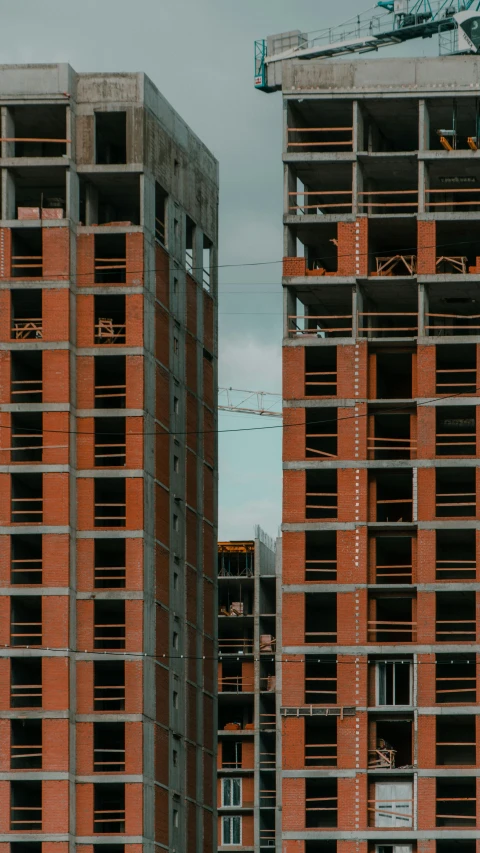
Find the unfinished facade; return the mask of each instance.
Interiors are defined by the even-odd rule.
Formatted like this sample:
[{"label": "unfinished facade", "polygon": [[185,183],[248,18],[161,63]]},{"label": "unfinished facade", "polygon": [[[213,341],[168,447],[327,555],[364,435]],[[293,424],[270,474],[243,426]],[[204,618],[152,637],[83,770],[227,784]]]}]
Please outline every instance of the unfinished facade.
[{"label": "unfinished facade", "polygon": [[284,483],[282,599],[282,681],[279,720],[283,730],[276,848],[290,853],[476,853],[480,840],[478,669],[479,636],[478,609],[480,489],[479,465],[480,425],[477,413],[480,383],[480,161],[478,132],[480,60],[464,58],[291,62],[283,62],[285,203],[284,300]]},{"label": "unfinished facade", "polygon": [[143,74],[76,74],[68,65],[0,66],[1,141],[0,310],[0,849],[6,853],[45,853],[79,850],[88,853],[138,853],[142,850],[204,851],[216,845],[215,759],[216,505],[216,256],[218,176],[215,159]]},{"label": "unfinished facade", "polygon": [[279,571],[274,542],[257,526],[255,540],[220,542],[218,546],[218,634],[219,654],[218,677],[218,769],[217,798],[219,814],[218,840],[220,850],[234,846],[261,853],[271,850],[275,842],[277,741],[276,722],[277,688],[277,597],[279,593],[277,578]]}]

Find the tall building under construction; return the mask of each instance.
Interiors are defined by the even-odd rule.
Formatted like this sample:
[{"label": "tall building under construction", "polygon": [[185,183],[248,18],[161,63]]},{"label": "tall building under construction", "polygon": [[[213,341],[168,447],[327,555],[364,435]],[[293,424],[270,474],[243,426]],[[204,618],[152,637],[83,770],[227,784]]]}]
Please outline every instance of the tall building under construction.
[{"label": "tall building under construction", "polygon": [[216,691],[216,276],[218,173],[216,160],[144,74],[77,74],[68,65],[0,66],[1,143],[0,280],[0,846],[1,853],[138,853],[157,850],[198,853],[216,846],[215,757]]},{"label": "tall building under construction", "polygon": [[478,666],[479,641],[478,578],[480,501],[478,396],[480,384],[480,164],[479,141],[480,59],[469,56],[423,59],[291,60],[276,68],[276,85],[283,89],[285,194],[284,221],[284,469],[281,676],[278,722],[282,729],[277,798],[276,850],[295,853],[476,853],[480,841]]}]

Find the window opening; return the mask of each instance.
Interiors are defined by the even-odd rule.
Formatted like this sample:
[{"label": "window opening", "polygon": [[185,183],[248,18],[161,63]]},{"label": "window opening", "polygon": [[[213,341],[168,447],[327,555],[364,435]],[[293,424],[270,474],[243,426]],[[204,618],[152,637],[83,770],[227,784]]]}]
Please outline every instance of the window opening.
[{"label": "window opening", "polygon": [[42,660],[40,657],[24,658],[14,658],[11,659],[11,698],[10,703],[12,708],[41,708],[42,704]]},{"label": "window opening", "polygon": [[42,781],[11,781],[10,786],[10,831],[42,831]]},{"label": "window opening", "polygon": [[381,827],[395,827],[407,829],[413,827],[413,794],[411,782],[399,782],[391,783],[378,781],[375,785],[375,798],[369,806],[369,811],[373,812],[374,818],[374,826]]},{"label": "window opening", "polygon": [[98,409],[126,408],[126,357],[123,355],[114,355],[112,356],[94,356],[94,363],[95,385],[94,391],[95,408]]},{"label": "window opening", "polygon": [[476,655],[454,654],[437,654],[435,671],[436,677],[436,703],[441,704],[463,704],[476,702]]},{"label": "window opening", "polygon": [[307,531],[305,535],[306,556],[305,571],[305,580],[308,582],[322,582],[335,581],[337,576],[337,531]]},{"label": "window opening", "polygon": [[11,758],[10,765],[12,770],[20,770],[22,769],[33,770],[42,768],[42,721],[35,719],[19,719],[17,720],[11,720]]},{"label": "window opening", "polygon": [[94,242],[95,260],[94,279],[95,283],[104,284],[113,284],[117,285],[126,283],[126,234],[94,234]]},{"label": "window opening", "polygon": [[126,344],[126,295],[116,294],[114,295],[94,295],[94,301],[95,311],[94,326],[95,344],[105,345],[122,344]]},{"label": "window opening", "polygon": [[95,436],[94,459],[96,467],[125,467],[126,463],[126,419],[121,417],[115,417],[111,418],[94,418],[95,432]]},{"label": "window opening", "polygon": [[125,606],[125,600],[96,600],[94,603],[94,648],[108,650],[121,649],[125,649],[126,643]]},{"label": "window opening", "polygon": [[94,722],[94,772],[105,772],[112,773],[125,771],[125,722]]},{"label": "window opening", "polygon": [[39,227],[35,228],[12,228],[11,232],[12,242],[11,269],[11,277],[19,279],[35,278],[36,279],[42,278],[43,270],[42,229]]},{"label": "window opening", "polygon": [[124,661],[94,661],[94,711],[125,711],[125,665]]},{"label": "window opening", "polygon": [[113,538],[103,539],[94,539],[94,584],[95,588],[125,588],[126,582],[126,539]]},{"label": "window opening", "polygon": [[194,260],[194,248],[195,226],[192,220],[186,215],[186,230],[185,259],[185,267],[188,274],[193,274]]},{"label": "window opening", "polygon": [[168,195],[157,181],[155,184],[155,237],[162,245],[166,246],[166,215]]},{"label": "window opening", "polygon": [[38,340],[43,338],[43,324],[42,293],[42,289],[26,290],[20,290],[11,290],[11,313],[12,319],[11,334],[11,338],[15,340]]},{"label": "window opening", "polygon": [[21,584],[30,585],[42,584],[42,553],[43,543],[42,536],[36,534],[30,535],[16,534],[11,536],[11,573],[10,580],[12,584],[17,585]]},{"label": "window opening", "polygon": [[16,403],[41,403],[43,395],[42,360],[42,351],[27,351],[13,351],[11,354],[11,402]]},{"label": "window opening", "polygon": [[222,844],[225,846],[234,846],[241,845],[242,841],[242,835],[241,816],[224,816],[222,819]]},{"label": "window opening", "polygon": [[42,427],[43,416],[41,412],[13,412],[11,416],[11,426],[12,430],[11,435],[11,459],[12,463],[33,463],[42,461],[43,442]]},{"label": "window opening", "polygon": [[117,112],[95,112],[95,140],[96,164],[124,164],[127,162],[126,153],[126,111],[119,111]]},{"label": "window opening", "polygon": [[412,704],[412,666],[410,662],[392,660],[390,661],[377,662],[376,666],[377,686],[377,705],[406,705],[408,706]]},{"label": "window opening", "polygon": [[42,596],[13,596],[11,599],[11,622],[10,641],[12,646],[34,646],[42,644]]},{"label": "window opening", "polygon": [[125,833],[125,785],[121,783],[99,783],[94,785],[94,833]]},{"label": "window opening", "polygon": [[317,397],[330,396],[335,396],[337,393],[337,349],[333,346],[317,347],[309,346],[305,348],[305,396]]}]

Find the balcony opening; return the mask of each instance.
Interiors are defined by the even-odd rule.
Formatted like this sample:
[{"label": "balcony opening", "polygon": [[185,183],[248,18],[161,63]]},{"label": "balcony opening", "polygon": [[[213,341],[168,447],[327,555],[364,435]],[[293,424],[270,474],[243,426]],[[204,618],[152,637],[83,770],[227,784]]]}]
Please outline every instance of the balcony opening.
[{"label": "balcony opening", "polygon": [[20,658],[13,657],[11,660],[11,708],[42,708],[42,660],[40,657]]},{"label": "balcony opening", "polygon": [[456,643],[461,642],[476,642],[476,617],[475,592],[466,592],[436,592],[436,641]]},{"label": "balcony opening", "polygon": [[306,559],[305,568],[305,582],[335,581],[337,577],[337,535],[336,531],[306,531],[305,536]]},{"label": "balcony opening", "polygon": [[312,829],[316,828],[320,829],[335,828],[338,824],[338,804],[337,779],[324,779],[308,778],[305,780],[306,796],[306,806],[305,825],[307,829]]},{"label": "balcony opening", "polygon": [[94,357],[95,386],[94,390],[95,404],[95,408],[100,409],[126,408],[126,358],[123,354],[105,357],[99,356]]},{"label": "balcony opening", "polygon": [[219,690],[223,693],[238,693],[244,691],[253,691],[253,676],[249,679],[243,679],[242,674],[242,662],[225,660],[221,666],[221,676],[219,680]]},{"label": "balcony opening", "polygon": [[43,416],[41,412],[14,412],[11,416],[11,448],[11,459],[12,463],[29,463],[42,462],[43,441],[42,426]]},{"label": "balcony opening", "polygon": [[476,517],[476,495],[475,468],[455,467],[457,468],[436,468],[436,518],[447,518]]},{"label": "balcony opening", "polygon": [[18,770],[22,769],[33,770],[42,768],[42,720],[32,719],[18,719],[16,720],[11,720],[11,757],[10,766],[12,770]]},{"label": "balcony opening", "polygon": [[121,294],[114,295],[94,295],[94,301],[95,315],[94,319],[95,329],[95,344],[98,345],[126,344],[126,308],[125,295]]},{"label": "balcony opening", "polygon": [[94,418],[95,430],[95,447],[94,449],[95,467],[125,467],[126,463],[126,419],[122,417],[114,417],[110,418]]},{"label": "balcony opening", "polygon": [[331,470],[319,471],[315,470],[308,470],[306,473],[306,518],[309,520],[333,520],[337,518],[337,504],[338,500],[337,487],[337,470]]},{"label": "balcony opening", "polygon": [[383,215],[369,218],[369,241],[368,252],[370,276],[408,278],[416,275],[417,267],[417,224],[414,215],[387,219]]},{"label": "balcony opening", "polygon": [[411,522],[413,509],[412,482],[412,470],[385,470],[375,472],[372,476],[371,485],[374,490],[376,507],[376,522]]},{"label": "balcony opening", "polygon": [[337,392],[337,351],[336,347],[319,347],[309,346],[305,348],[305,396],[317,397],[330,396],[336,396]]},{"label": "balcony opening", "polygon": [[402,134],[395,134],[396,118],[398,111],[398,100],[369,100],[366,104],[362,105],[363,131],[360,142],[361,150],[370,153],[403,151],[415,151],[419,148],[418,139],[418,129],[419,125],[418,106],[417,102],[405,103],[405,113],[402,108]]},{"label": "balcony opening", "polygon": [[476,452],[476,406],[459,406],[445,407],[436,407],[436,456],[475,456]]},{"label": "balcony opening", "polygon": [[11,570],[10,581],[12,585],[38,585],[42,583],[42,555],[43,545],[42,536],[35,534],[30,535],[16,534],[11,536]]},{"label": "balcony opening", "polygon": [[224,740],[221,742],[222,769],[226,769],[230,770],[239,769],[242,767],[242,741]]},{"label": "balcony opening", "polygon": [[125,771],[125,722],[94,722],[94,772],[116,773]]},{"label": "balcony opening", "polygon": [[375,668],[375,690],[376,700],[375,704],[379,706],[410,706],[412,702],[413,679],[412,664],[410,660],[403,660],[388,659],[374,662]]},{"label": "balcony opening", "polygon": [[315,153],[346,152],[352,151],[353,139],[353,127],[352,102],[334,101],[325,102],[320,111],[318,106],[312,102],[306,101],[288,101],[288,135],[287,148],[289,153],[311,152]]},{"label": "balcony opening", "polygon": [[465,394],[475,394],[477,382],[476,377],[477,373],[476,364],[476,344],[465,344],[463,345],[436,345],[436,394],[440,395]]},{"label": "balcony opening", "polygon": [[27,351],[15,351],[11,352],[11,399],[12,403],[41,403],[43,396],[42,365],[42,351]]},{"label": "balcony opening", "polygon": [[436,579],[440,581],[463,581],[476,579],[476,553],[475,530],[436,530]]},{"label": "balcony opening", "polygon": [[368,806],[369,818],[369,826],[390,828],[409,829],[413,828],[413,787],[411,781],[387,779],[372,783],[369,790],[373,796],[369,798]]},{"label": "balcony opening", "polygon": [[95,478],[94,485],[94,527],[126,527],[126,483],[125,479],[115,478]]},{"label": "balcony opening", "polygon": [[43,487],[42,474],[32,473],[24,474],[17,473],[11,475],[11,518],[12,524],[34,524],[38,525],[43,523]]},{"label": "balcony opening", "polygon": [[[141,225],[140,192],[140,179],[137,174],[127,173],[120,174],[109,172],[90,173],[88,178],[81,176],[79,188],[79,216],[80,224],[88,226],[117,226],[125,228]],[[116,255],[112,264],[119,263]],[[124,235],[101,235],[106,237],[113,236],[126,236]],[[107,271],[109,268],[108,262],[104,259]],[[115,271],[116,267],[112,265],[111,270]],[[95,257],[103,258],[101,254]],[[113,281],[118,282],[116,276]]]},{"label": "balcony opening", "polygon": [[305,643],[318,645],[323,644],[332,644],[337,642],[337,608],[336,593],[307,593],[305,596]]},{"label": "balcony opening", "polygon": [[96,600],[94,603],[94,648],[107,650],[120,649],[125,649],[126,645],[125,600]]},{"label": "balcony opening", "polygon": [[[426,163],[425,200],[425,207],[426,213],[437,215],[453,213],[460,217],[464,214],[471,214],[480,211],[480,190],[476,163],[471,161],[466,157],[460,170],[457,162],[442,157]],[[480,144],[480,139],[471,136],[472,143],[478,151]],[[461,259],[461,255],[448,260],[458,263]],[[447,251],[445,255],[454,254]],[[448,272],[455,271],[447,268]]]},{"label": "balcony opening", "polygon": [[42,289],[28,290],[14,290],[11,290],[11,338],[15,340],[35,340],[42,339],[43,333]]},{"label": "balcony opening", "polygon": [[416,214],[418,210],[418,180],[415,155],[411,157],[393,158],[368,158],[363,161],[362,168],[363,189],[359,192],[359,206],[360,212],[369,216],[400,216],[404,217],[408,214]]},{"label": "balcony opening", "polygon": [[314,717],[310,719],[305,717],[305,768],[328,768],[337,766],[337,718],[320,718]]},{"label": "balcony opening", "polygon": [[[437,337],[478,336],[480,327],[479,312],[479,301],[477,297],[476,284],[468,282],[469,276],[465,275],[456,279],[454,291],[450,282],[446,281],[440,281],[429,286],[428,303],[428,310],[425,328],[428,335]],[[463,375],[461,374],[455,377],[459,383],[464,381]],[[472,266],[469,271],[476,272],[477,266]],[[471,380],[472,375],[465,374],[467,381]]]},{"label": "balcony opening", "polygon": [[42,842],[26,842],[10,842],[10,853],[42,853]]},{"label": "balcony opening", "polygon": [[188,274],[192,275],[194,271],[194,265],[195,261],[194,256],[195,225],[193,221],[186,215],[185,236],[185,269]]},{"label": "balcony opening", "polygon": [[253,585],[234,581],[234,582],[222,585],[219,592],[219,617],[237,617],[252,616],[253,612]]},{"label": "balcony opening", "polygon": [[95,283],[109,285],[120,285],[126,283],[126,234],[95,234],[94,240],[95,262],[94,279]]},{"label": "balcony opening", "polygon": [[113,538],[103,539],[94,539],[94,585],[96,589],[105,589],[114,588],[123,589],[126,585],[126,539]]},{"label": "balcony opening", "polygon": [[168,195],[162,186],[157,182],[155,182],[155,237],[163,246],[167,246],[167,222],[166,218]]},{"label": "balcony opening", "polygon": [[[436,827],[468,828],[475,829],[476,825],[476,778],[456,778],[436,778]],[[450,845],[450,850],[457,848]]]},{"label": "balcony opening", "polygon": [[455,654],[436,654],[436,704],[464,704],[476,702],[476,664],[475,655]]},{"label": "balcony opening", "polygon": [[378,595],[370,600],[372,617],[369,621],[368,630],[369,641],[379,643],[385,642],[408,643],[414,641],[416,634],[416,624],[413,620],[413,597],[399,594],[392,594],[388,595]]},{"label": "balcony opening", "polygon": [[412,767],[412,720],[410,719],[380,717],[376,719],[369,719],[369,729],[370,733],[368,757],[368,766],[372,769],[404,769]]},{"label": "balcony opening", "polygon": [[228,732],[233,732],[243,730],[249,731],[253,734],[255,727],[253,720],[253,697],[249,697],[247,701],[243,700],[241,705],[237,704],[231,706],[230,704],[220,703],[218,714],[218,724],[219,730],[224,730]]},{"label": "balcony opening", "polygon": [[114,834],[125,833],[125,785],[122,783],[96,783],[94,786],[94,833],[103,833]]},{"label": "balcony opening", "polygon": [[[400,843],[393,843],[369,844],[368,849],[369,853],[416,853],[416,845]],[[451,853],[450,848],[448,853]]]},{"label": "balcony opening", "polygon": [[10,831],[31,831],[42,832],[42,781],[12,781],[10,784]]},{"label": "balcony opening", "polygon": [[[455,274],[461,276],[468,275],[470,266],[475,268],[477,263],[478,244],[477,231],[473,223],[453,220],[446,221],[440,220],[436,222],[436,274]],[[451,310],[447,313],[456,314],[457,310]],[[480,196],[477,192],[476,199],[480,203]],[[451,309],[455,306],[455,302],[450,302]],[[450,291],[450,298],[456,298],[457,294],[452,297],[452,291]]]},{"label": "balcony opening", "polygon": [[124,661],[94,661],[94,678],[93,687],[94,711],[102,711],[113,712],[125,710],[125,665]]},{"label": "balcony opening", "polygon": [[11,624],[10,639],[12,646],[36,646],[42,644],[42,596],[13,596],[11,599]]},{"label": "balcony opening", "polygon": [[409,413],[400,413],[396,411],[370,415],[370,423],[373,427],[373,433],[367,437],[369,458],[376,460],[398,460],[416,458],[416,441],[411,438],[411,423],[415,416]]},{"label": "balcony opening", "polygon": [[[304,216],[342,215],[352,213],[352,163],[338,160],[327,165],[319,162],[298,163],[290,166],[290,182],[288,212],[290,216]],[[307,228],[310,223],[299,230],[303,242],[310,244],[309,249],[321,239],[320,231],[329,231],[333,225],[322,223],[320,229],[314,219],[317,230]],[[334,223],[333,229],[337,228]]]},{"label": "balcony opening", "polygon": [[333,288],[323,288],[320,298],[316,289],[305,284],[305,288],[297,288],[291,295],[296,298],[292,305],[292,314],[288,314],[288,334],[290,338],[301,338],[308,337],[323,339],[351,338],[353,327],[352,302],[352,293],[351,288],[337,285]]},{"label": "balcony opening", "polygon": [[376,353],[376,395],[377,399],[412,399],[412,353],[403,351],[380,351]]},{"label": "balcony opening", "polygon": [[318,705],[333,705],[337,703],[337,662],[335,656],[322,656],[319,658],[305,655],[305,704]]},{"label": "balcony opening", "polygon": [[306,408],[306,424],[305,428],[306,438],[306,458],[314,458],[318,460],[334,458],[337,458],[338,426],[337,420],[338,414],[338,408],[315,408]]},{"label": "balcony opening", "polygon": [[102,112],[98,111],[94,113],[95,121],[95,160],[96,164],[104,165],[117,164],[126,164],[127,160],[126,153],[126,111],[106,112]]},{"label": "balcony opening", "polygon": [[392,297],[391,287],[380,283],[366,285],[364,289],[363,310],[358,312],[358,329],[359,335],[369,339],[393,339],[416,338],[418,334],[418,299],[416,287],[412,284],[404,282],[398,296]]},{"label": "balcony opening", "polygon": [[475,716],[450,717],[436,716],[436,764],[440,766],[444,765],[467,766],[476,764]]},{"label": "balcony opening", "polygon": [[[301,223],[290,226],[289,233],[295,247],[294,252],[295,257],[304,259],[304,263],[299,266],[296,274],[317,279],[321,277],[338,275],[339,258],[338,253],[338,223],[317,222],[313,225]],[[316,215],[322,207],[326,207],[329,203],[335,203],[335,194],[328,191],[324,193],[320,192],[308,193],[301,179],[297,177],[296,189],[290,197],[289,207],[290,215],[296,216],[303,213]],[[347,182],[343,192],[337,195],[338,207],[351,208],[352,192]],[[338,213],[343,211],[338,210],[333,212]]]},{"label": "balcony opening", "polygon": [[12,228],[11,232],[12,240],[11,273],[11,278],[24,279],[31,278],[40,279],[43,275],[42,229],[38,227],[36,228]]},{"label": "balcony opening", "polygon": [[379,584],[411,584],[413,571],[412,542],[412,537],[408,535],[399,536],[385,535],[373,536],[371,542],[374,553],[374,583]]},{"label": "balcony opening", "polygon": [[10,216],[7,218],[15,218],[25,221],[59,220],[65,218],[66,196],[66,173],[64,168],[47,168],[43,165],[37,168],[29,166],[24,168],[17,168],[12,176],[11,195],[7,196]]},{"label": "balcony opening", "polygon": [[203,269],[203,280],[202,278],[203,287],[207,292],[211,292],[213,284],[212,274],[213,264],[213,244],[204,234],[203,239],[203,261],[202,265]]},{"label": "balcony opening", "polygon": [[235,618],[224,619],[219,620],[219,650],[223,655],[228,654],[251,654],[253,651],[253,627],[252,620],[247,620]]},{"label": "balcony opening", "polygon": [[58,105],[41,105],[15,106],[10,110],[14,128],[14,142],[15,146],[13,156],[18,157],[60,157],[66,154],[66,107]]}]

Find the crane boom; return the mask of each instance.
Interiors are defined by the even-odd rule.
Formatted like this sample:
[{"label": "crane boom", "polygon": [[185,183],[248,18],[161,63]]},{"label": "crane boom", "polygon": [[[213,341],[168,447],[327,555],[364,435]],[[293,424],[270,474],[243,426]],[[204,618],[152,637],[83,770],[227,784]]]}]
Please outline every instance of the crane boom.
[{"label": "crane boom", "polygon": [[[471,18],[480,8],[480,0],[379,0],[374,8],[353,17],[339,26],[304,34],[295,30],[255,42],[255,86],[262,91],[271,92],[281,87],[274,72],[274,64],[290,59],[319,59],[355,53],[363,53],[418,38],[429,38],[436,34],[458,28],[466,18]],[[476,44],[464,34],[464,46],[459,52],[479,52],[480,44]]]}]

